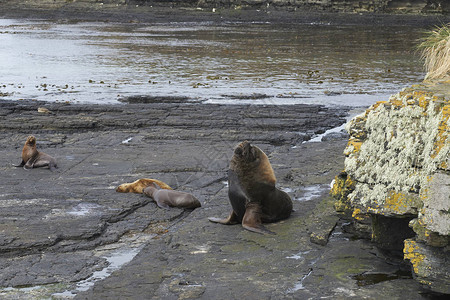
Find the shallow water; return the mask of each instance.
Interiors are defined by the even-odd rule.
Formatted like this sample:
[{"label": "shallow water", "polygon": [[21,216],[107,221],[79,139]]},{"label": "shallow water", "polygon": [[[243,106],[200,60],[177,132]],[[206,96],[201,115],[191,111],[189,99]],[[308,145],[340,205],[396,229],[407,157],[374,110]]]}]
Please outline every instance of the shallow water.
[{"label": "shallow water", "polygon": [[379,100],[384,100],[404,87],[421,81],[424,75],[418,55],[414,53],[414,46],[423,29],[403,26],[392,27],[340,26],[325,24],[297,24],[293,25],[236,23],[217,24],[211,23],[120,24],[116,23],[50,23],[46,21],[22,21],[0,18],[0,99],[34,99],[48,101],[68,101],[76,103],[116,103],[120,99],[134,95],[173,97],[181,96],[210,103],[273,103],[278,104],[309,103],[338,104],[357,106],[366,106]]}]

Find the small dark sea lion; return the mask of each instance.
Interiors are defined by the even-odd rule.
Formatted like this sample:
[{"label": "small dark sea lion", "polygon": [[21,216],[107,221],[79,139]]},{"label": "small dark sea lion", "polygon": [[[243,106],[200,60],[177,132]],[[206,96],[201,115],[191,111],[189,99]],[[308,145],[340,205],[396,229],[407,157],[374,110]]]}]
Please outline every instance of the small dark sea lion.
[{"label": "small dark sea lion", "polygon": [[230,163],[230,168],[228,172],[228,180],[229,188],[228,195],[232,207],[232,211],[228,218],[223,219],[217,218],[209,218],[210,221],[228,225],[241,223],[244,228],[254,232],[275,234],[266,228],[261,224],[274,222],[288,218],[292,211],[293,204],[289,195],[275,187],[276,179],[274,172],[267,156],[262,150],[246,141],[244,141],[236,147]]},{"label": "small dark sea lion", "polygon": [[143,193],[154,200],[158,206],[165,209],[169,209],[169,207],[190,208],[194,209],[201,206],[200,201],[192,195],[188,193],[179,191],[163,189],[158,189],[154,183],[152,183],[144,189]]},{"label": "small dark sea lion", "polygon": [[48,166],[51,171],[56,170],[57,166],[56,160],[51,156],[43,152],[38,151],[36,147],[36,138],[33,136],[29,136],[26,141],[22,151],[22,160],[21,164],[15,167],[22,167],[25,169],[30,169],[35,168],[44,167]]}]

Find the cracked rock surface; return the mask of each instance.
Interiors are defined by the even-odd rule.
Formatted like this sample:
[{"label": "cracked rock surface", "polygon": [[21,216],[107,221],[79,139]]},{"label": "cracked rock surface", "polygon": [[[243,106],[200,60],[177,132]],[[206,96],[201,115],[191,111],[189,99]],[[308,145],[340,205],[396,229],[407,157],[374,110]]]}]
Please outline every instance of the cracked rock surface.
[{"label": "cracked rock surface", "polygon": [[[0,225],[0,295],[6,299],[34,299],[38,297],[75,297],[79,299],[170,299],[291,298],[321,296],[350,297],[377,296],[380,292],[375,285],[360,288],[351,276],[368,272],[395,273],[401,267],[397,264],[387,264],[384,256],[365,240],[350,241],[339,229],[332,231],[338,221],[328,195],[330,182],[343,165],[344,138],[317,143],[303,142],[345,122],[346,108],[329,108],[321,106],[217,105],[163,101],[144,104],[128,104],[108,106],[55,104],[23,101],[14,102],[0,101],[0,152],[1,162]],[[230,211],[226,182],[226,171],[235,145],[245,139],[255,144],[268,154],[278,180],[278,186],[288,192],[294,201],[295,211],[289,219],[266,226],[278,235],[266,236],[245,231],[240,225],[226,226],[209,222],[207,218],[212,216],[225,217]],[[115,192],[115,187],[124,182],[131,182],[140,178],[154,178],[164,181],[175,189],[192,193],[201,201],[202,207],[194,210],[162,209],[142,194],[124,194]],[[60,169],[56,173],[46,169],[26,170],[12,166],[20,162],[20,153],[26,138],[30,133],[36,136],[38,149],[56,157]],[[83,289],[78,288],[80,282],[112,264],[105,253],[110,250],[128,249],[133,246],[138,256],[105,279]],[[385,297],[411,296],[419,297],[419,285],[409,278],[403,278],[400,286],[387,281],[381,283]],[[38,113],[40,106],[52,113]],[[27,290],[20,287],[36,287]]]}]

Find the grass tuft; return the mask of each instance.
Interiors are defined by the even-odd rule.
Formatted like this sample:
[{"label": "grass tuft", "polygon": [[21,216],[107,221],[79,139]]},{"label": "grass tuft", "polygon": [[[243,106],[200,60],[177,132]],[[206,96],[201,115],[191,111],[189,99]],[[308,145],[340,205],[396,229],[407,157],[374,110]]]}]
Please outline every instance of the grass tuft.
[{"label": "grass tuft", "polygon": [[421,52],[421,56],[424,61],[425,69],[427,73],[425,77],[425,80],[442,78],[450,74],[450,23],[437,28],[428,32],[427,32],[425,37],[421,39],[418,48]]}]

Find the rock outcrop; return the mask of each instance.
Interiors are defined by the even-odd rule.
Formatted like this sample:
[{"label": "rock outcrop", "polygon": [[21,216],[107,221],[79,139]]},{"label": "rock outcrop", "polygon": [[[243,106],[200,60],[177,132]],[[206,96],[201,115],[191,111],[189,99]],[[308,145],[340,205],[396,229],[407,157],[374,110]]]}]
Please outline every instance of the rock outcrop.
[{"label": "rock outcrop", "polygon": [[345,216],[353,219],[357,231],[371,235],[372,240],[381,248],[391,251],[403,251],[403,257],[411,263],[415,278],[435,292],[450,293],[450,278],[448,273],[450,221],[450,83],[448,79],[437,82],[428,82],[408,88],[384,101],[376,103],[349,123],[347,129],[350,135],[347,147],[344,152],[346,156],[345,171],[336,177],[331,190],[336,199],[336,209]]}]

